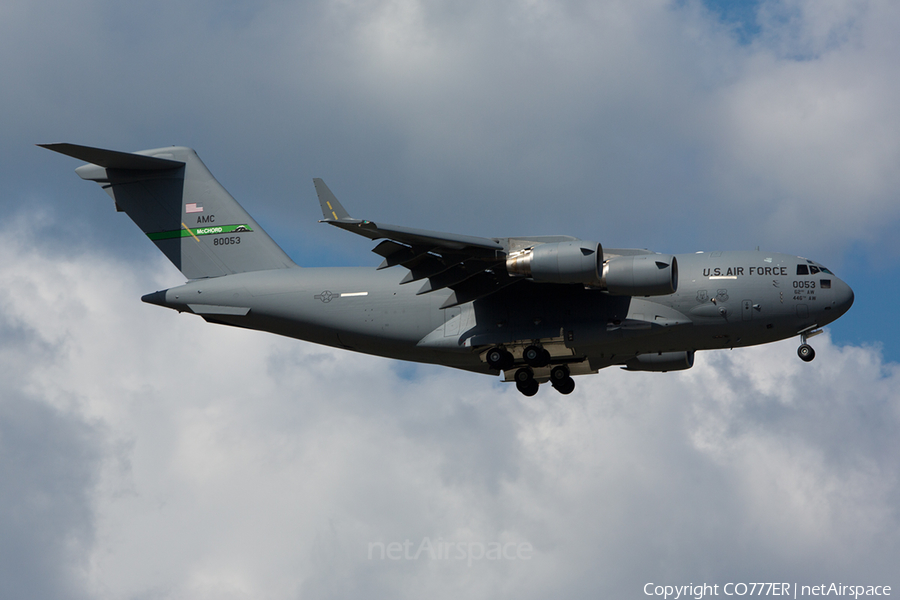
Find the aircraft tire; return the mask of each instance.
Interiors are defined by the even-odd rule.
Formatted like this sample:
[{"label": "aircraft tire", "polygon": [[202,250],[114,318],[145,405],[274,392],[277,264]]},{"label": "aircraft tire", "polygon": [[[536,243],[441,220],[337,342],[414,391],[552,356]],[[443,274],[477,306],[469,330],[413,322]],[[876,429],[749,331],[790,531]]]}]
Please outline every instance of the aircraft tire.
[{"label": "aircraft tire", "polygon": [[798,355],[803,361],[808,362],[812,361],[815,357],[815,351],[810,345],[806,344],[802,344],[798,349]]},{"label": "aircraft tire", "polygon": [[533,396],[538,393],[539,387],[539,383],[532,378],[522,381],[517,380],[516,385],[517,389],[524,395],[529,397]]},{"label": "aircraft tire", "polygon": [[523,352],[523,360],[530,366],[536,368],[540,368],[548,365],[551,359],[549,352],[537,345],[529,345]]},{"label": "aircraft tire", "polygon": [[533,372],[530,368],[526,367],[522,367],[516,371],[515,376],[515,380],[517,384],[521,383],[525,383],[529,381],[533,381],[534,376]]},{"label": "aircraft tire", "polygon": [[486,355],[486,361],[491,369],[502,371],[506,370],[512,367],[515,359],[509,351],[499,347],[496,347],[489,350]]},{"label": "aircraft tire", "polygon": [[551,382],[554,386],[558,383],[562,382],[569,377],[570,373],[568,366],[564,365],[557,365],[551,370],[550,377]]},{"label": "aircraft tire", "polygon": [[575,388],[575,382],[570,376],[566,376],[563,380],[559,381],[553,381],[552,385],[556,390],[562,394],[567,395],[573,392]]}]

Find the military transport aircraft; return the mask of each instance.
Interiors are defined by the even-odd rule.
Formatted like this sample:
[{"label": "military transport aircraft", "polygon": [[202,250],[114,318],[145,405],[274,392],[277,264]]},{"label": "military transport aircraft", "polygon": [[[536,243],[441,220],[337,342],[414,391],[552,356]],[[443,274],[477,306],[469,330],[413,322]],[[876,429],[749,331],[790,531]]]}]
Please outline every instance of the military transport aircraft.
[{"label": "military transport aircraft", "polygon": [[530,397],[544,381],[565,395],[575,390],[573,378],[616,364],[630,371],[676,371],[692,367],[695,351],[749,346],[800,336],[799,358],[812,361],[815,352],[806,341],[849,309],[854,298],[851,288],[821,264],[804,258],[756,250],[670,255],[643,250],[603,248],[599,243],[566,236],[486,238],[426,231],[352,218],[321,179],[313,179],[326,223],[374,240],[382,240],[372,250],[384,259],[378,268],[299,268],[215,179],[191,148],[171,147],[128,153],[68,144],[47,144],[42,147],[88,162],[75,170],[83,179],[97,182],[189,281],[183,285],[143,296],[142,301],[198,315],[209,322],[270,332],[320,344],[403,360],[436,364],[501,376]]}]

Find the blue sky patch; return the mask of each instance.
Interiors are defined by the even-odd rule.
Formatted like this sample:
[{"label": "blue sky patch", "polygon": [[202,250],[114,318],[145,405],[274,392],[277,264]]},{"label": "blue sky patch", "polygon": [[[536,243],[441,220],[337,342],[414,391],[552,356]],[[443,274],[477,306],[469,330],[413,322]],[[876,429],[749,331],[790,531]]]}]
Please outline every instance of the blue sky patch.
[{"label": "blue sky patch", "polygon": [[722,22],[732,27],[734,34],[741,44],[749,44],[760,34],[761,30],[757,17],[761,0],[727,0],[723,1],[711,0],[703,0],[703,5],[711,12],[719,17]]}]

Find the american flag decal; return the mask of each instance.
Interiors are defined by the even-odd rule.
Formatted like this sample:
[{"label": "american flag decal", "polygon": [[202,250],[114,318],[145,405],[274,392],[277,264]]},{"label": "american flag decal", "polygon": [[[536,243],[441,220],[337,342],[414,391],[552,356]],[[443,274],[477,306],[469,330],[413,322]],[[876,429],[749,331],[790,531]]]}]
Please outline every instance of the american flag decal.
[{"label": "american flag decal", "polygon": [[185,205],[185,213],[199,213],[203,212],[203,207],[196,204],[198,203],[190,203]]}]

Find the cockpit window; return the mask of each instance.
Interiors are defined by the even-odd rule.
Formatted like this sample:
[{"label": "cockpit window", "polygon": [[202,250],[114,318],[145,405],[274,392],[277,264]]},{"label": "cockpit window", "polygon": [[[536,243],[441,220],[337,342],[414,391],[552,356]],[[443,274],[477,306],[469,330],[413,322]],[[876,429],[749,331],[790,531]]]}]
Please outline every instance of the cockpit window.
[{"label": "cockpit window", "polygon": [[826,268],[822,267],[821,266],[821,271],[830,275],[834,275],[831,271]]},{"label": "cockpit window", "polygon": [[808,275],[809,271],[807,265],[799,264],[797,266],[797,270],[796,274],[799,275]]},{"label": "cockpit window", "polygon": [[811,265],[809,266],[810,274],[816,274],[820,272],[820,270],[817,266],[813,265]]}]

